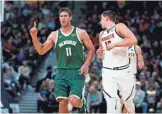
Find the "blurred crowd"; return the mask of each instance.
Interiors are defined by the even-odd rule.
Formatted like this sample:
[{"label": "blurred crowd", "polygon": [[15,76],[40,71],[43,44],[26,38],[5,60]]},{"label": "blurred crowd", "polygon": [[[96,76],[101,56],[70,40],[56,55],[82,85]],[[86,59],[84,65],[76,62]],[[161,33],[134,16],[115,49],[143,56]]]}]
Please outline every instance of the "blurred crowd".
[{"label": "blurred crowd", "polygon": [[[145,113],[148,112],[162,112],[162,50],[162,42],[161,38],[162,24],[162,1],[150,2],[135,2],[115,1],[111,2],[83,1],[86,3],[85,7],[80,9],[82,13],[80,17],[80,22],[77,23],[79,27],[84,29],[88,32],[91,39],[96,49],[97,49],[99,45],[98,40],[99,33],[101,30],[99,23],[100,19],[100,14],[104,11],[109,9],[115,11],[117,15],[117,23],[121,22],[125,23],[128,27],[134,33],[138,40],[138,45],[142,48],[145,65],[145,67],[143,70],[139,70],[137,74],[136,95],[134,101],[136,108],[137,112]],[[3,71],[4,81],[4,85],[7,91],[14,97],[19,96],[24,87],[30,88],[32,78],[35,74],[39,67],[38,66],[46,56],[47,54],[43,56],[39,56],[33,47],[29,32],[29,30],[33,24],[34,19],[37,21],[37,25],[39,37],[38,37],[40,42],[44,42],[51,31],[58,29],[59,25],[58,16],[58,11],[60,7],[67,6],[68,2],[58,2],[56,1],[52,4],[49,2],[40,1],[42,2],[23,2],[19,8],[19,5],[15,5],[13,1],[6,1],[5,12],[5,20],[1,26],[1,32],[3,55],[2,65]],[[106,104],[102,92],[102,86],[101,84],[102,80],[101,76],[102,62],[95,54],[95,56],[92,63],[90,67],[90,72],[91,80],[89,83],[85,83],[85,96],[87,100],[87,111],[93,113],[97,113],[106,112]],[[39,113],[41,108],[45,112],[49,111],[52,106],[50,106],[51,91],[53,91],[54,78],[51,72],[51,67],[47,68],[47,72],[46,76],[37,82],[36,87],[36,92],[39,92],[38,100],[37,107]]]},{"label": "blurred crowd", "polygon": [[38,98],[37,103],[37,112],[41,112],[41,111],[45,113],[50,113],[59,111],[58,110],[58,106],[59,108],[58,102],[56,100],[54,92],[54,81],[52,78],[51,80],[47,78],[43,80],[42,80],[39,90]]}]

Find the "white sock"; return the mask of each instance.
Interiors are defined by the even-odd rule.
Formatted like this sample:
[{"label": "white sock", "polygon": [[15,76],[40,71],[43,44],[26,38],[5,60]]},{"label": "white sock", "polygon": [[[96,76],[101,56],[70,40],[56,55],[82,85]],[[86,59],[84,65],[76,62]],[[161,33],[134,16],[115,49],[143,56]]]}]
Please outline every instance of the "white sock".
[{"label": "white sock", "polygon": [[81,107],[78,108],[81,108],[83,107],[83,100],[82,103]]},{"label": "white sock", "polygon": [[72,111],[73,107],[71,103],[69,101],[68,106],[68,111]]}]

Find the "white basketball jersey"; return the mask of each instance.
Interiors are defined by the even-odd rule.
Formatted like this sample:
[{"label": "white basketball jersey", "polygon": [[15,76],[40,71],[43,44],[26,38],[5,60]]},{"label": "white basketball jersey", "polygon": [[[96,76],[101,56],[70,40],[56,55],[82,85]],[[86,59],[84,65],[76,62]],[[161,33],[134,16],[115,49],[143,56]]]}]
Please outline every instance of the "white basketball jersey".
[{"label": "white basketball jersey", "polygon": [[113,28],[108,31],[109,30],[105,30],[100,33],[100,40],[104,50],[103,53],[103,67],[113,68],[116,67],[124,66],[128,64],[129,64],[128,49],[128,47],[116,47],[110,50],[107,49],[107,46],[110,44],[119,43],[117,42],[122,42],[124,39],[118,35],[116,31],[116,27],[113,27]]},{"label": "white basketball jersey", "polygon": [[132,69],[132,73],[135,74],[137,73],[137,58],[135,46],[132,46],[128,48],[128,55],[130,58],[130,64]]}]

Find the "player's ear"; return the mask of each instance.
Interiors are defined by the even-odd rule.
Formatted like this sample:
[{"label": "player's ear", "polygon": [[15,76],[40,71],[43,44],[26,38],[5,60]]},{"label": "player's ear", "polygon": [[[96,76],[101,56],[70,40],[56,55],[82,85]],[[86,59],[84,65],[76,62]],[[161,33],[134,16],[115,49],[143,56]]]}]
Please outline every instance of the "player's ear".
[{"label": "player's ear", "polygon": [[72,16],[70,16],[70,20],[72,20]]},{"label": "player's ear", "polygon": [[107,22],[109,19],[109,17],[108,16],[105,17],[106,19]]}]

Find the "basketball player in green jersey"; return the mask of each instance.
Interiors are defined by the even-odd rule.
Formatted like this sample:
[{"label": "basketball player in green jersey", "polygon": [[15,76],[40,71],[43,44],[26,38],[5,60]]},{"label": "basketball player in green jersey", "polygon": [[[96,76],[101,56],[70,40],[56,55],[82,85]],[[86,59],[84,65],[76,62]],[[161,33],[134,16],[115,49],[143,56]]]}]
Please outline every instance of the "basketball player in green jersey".
[{"label": "basketball player in green jersey", "polygon": [[[66,8],[62,8],[59,12],[59,19],[61,24],[61,28],[56,31],[51,32],[44,44],[41,44],[38,39],[37,34],[38,32],[36,26],[36,22],[34,22],[34,27],[30,28],[30,32],[34,46],[37,51],[40,55],[42,55],[46,53],[52,48],[55,46],[56,52],[56,62],[58,71],[56,75],[55,82],[55,86],[54,91],[56,95],[56,99],[58,100],[59,104],[59,113],[69,113],[68,106],[69,102],[72,106],[80,109],[80,113],[82,110],[84,113],[84,104],[82,98],[82,91],[84,86],[84,82],[85,78],[84,75],[88,73],[89,66],[94,55],[95,51],[94,47],[86,31],[82,29],[80,29],[71,25],[72,15],[72,13],[70,9]],[[84,61],[83,49],[83,45],[85,45],[88,50],[89,50],[87,59],[85,60]]]}]

